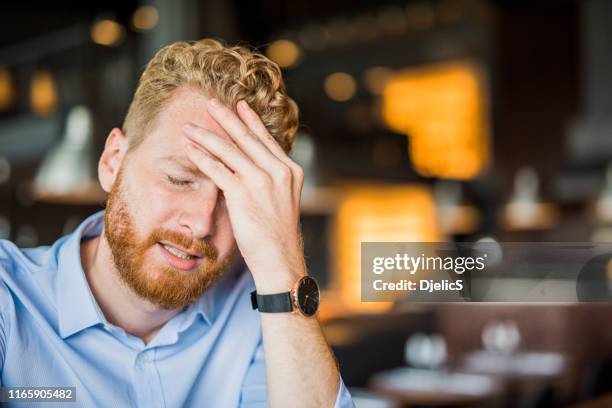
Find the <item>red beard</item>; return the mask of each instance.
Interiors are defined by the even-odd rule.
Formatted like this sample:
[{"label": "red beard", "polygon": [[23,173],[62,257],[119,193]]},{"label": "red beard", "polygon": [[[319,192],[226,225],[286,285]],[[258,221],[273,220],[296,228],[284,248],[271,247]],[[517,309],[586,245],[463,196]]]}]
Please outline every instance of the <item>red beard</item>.
[{"label": "red beard", "polygon": [[[230,263],[233,254],[218,261],[218,249],[211,242],[200,240],[195,241],[177,232],[157,228],[142,242],[136,241],[137,233],[122,190],[122,171],[120,171],[108,198],[104,219],[104,233],[112,254],[115,265],[123,282],[138,295],[156,305],[169,310],[184,308],[193,303],[219,278]],[[198,267],[190,271],[178,270],[168,265],[144,270],[143,265],[147,251],[155,250],[160,241],[177,245],[203,256]]]}]

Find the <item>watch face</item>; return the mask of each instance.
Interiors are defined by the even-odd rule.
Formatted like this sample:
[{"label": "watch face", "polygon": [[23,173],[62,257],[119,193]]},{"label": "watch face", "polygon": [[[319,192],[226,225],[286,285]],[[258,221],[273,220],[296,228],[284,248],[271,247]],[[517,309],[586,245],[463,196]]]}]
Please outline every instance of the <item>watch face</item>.
[{"label": "watch face", "polygon": [[318,308],[319,302],[319,286],[313,278],[306,276],[301,279],[296,291],[296,294],[298,306],[302,314],[306,316],[311,316],[315,314]]}]

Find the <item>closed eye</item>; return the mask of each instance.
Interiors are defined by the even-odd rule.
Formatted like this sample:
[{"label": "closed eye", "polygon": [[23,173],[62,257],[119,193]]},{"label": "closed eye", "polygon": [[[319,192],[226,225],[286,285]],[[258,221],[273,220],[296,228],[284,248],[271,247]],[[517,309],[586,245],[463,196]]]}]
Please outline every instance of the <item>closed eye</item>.
[{"label": "closed eye", "polygon": [[192,184],[192,180],[182,179],[175,178],[169,175],[167,175],[167,178],[169,182],[175,185],[184,186],[186,186]]}]

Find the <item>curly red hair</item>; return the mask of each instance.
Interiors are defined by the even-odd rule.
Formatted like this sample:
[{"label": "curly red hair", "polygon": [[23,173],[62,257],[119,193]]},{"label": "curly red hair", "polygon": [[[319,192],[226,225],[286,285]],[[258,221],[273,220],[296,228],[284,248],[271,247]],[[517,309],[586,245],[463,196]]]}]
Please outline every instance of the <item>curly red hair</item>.
[{"label": "curly red hair", "polygon": [[177,89],[186,86],[194,87],[220,100],[227,105],[234,107],[239,100],[245,100],[260,117],[268,130],[286,152],[289,152],[295,138],[299,122],[297,104],[287,95],[280,67],[261,54],[241,46],[226,46],[217,40],[204,39],[196,42],[176,42],[161,49],[147,65],[141,77],[123,125],[123,130],[130,141],[130,149],[138,146],[155,125],[155,119]]}]

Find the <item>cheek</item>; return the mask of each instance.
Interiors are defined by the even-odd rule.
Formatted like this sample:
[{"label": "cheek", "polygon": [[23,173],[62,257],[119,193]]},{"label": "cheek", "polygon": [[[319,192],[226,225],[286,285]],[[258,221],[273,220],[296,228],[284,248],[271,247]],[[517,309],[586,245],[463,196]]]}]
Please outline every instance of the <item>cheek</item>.
[{"label": "cheek", "polygon": [[176,212],[176,196],[171,195],[161,186],[155,183],[148,183],[144,182],[134,188],[133,199],[135,215],[140,223],[145,223],[144,227],[149,229],[155,226],[161,225],[162,221],[172,214]]}]

